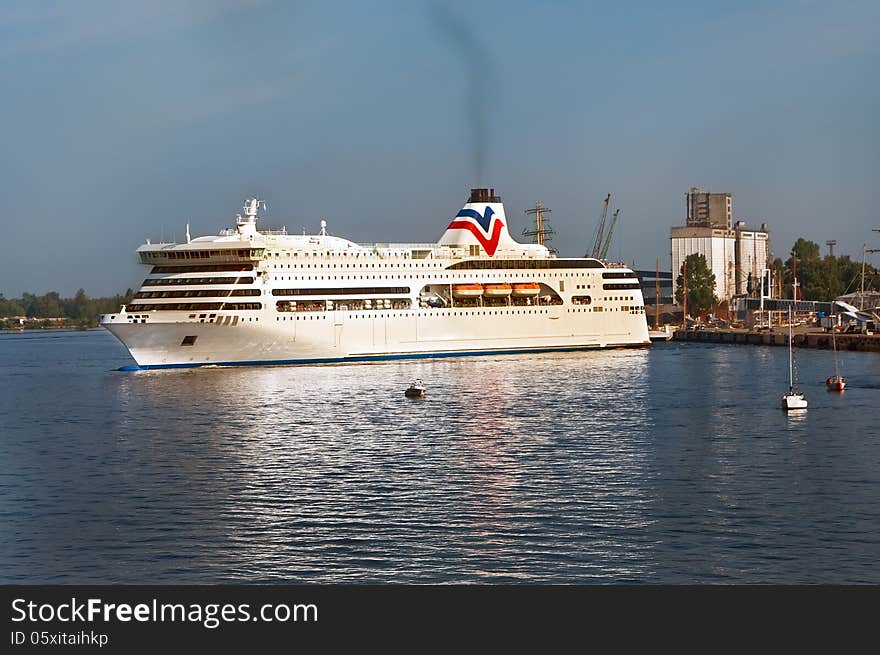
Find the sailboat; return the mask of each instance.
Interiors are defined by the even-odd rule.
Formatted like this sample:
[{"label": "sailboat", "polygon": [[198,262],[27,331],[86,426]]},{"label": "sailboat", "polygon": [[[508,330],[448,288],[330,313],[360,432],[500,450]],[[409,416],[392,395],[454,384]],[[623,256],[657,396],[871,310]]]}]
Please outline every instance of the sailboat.
[{"label": "sailboat", "polygon": [[832,340],[834,356],[835,371],[835,375],[826,379],[826,387],[831,391],[843,391],[846,385],[845,378],[839,374],[839,369],[835,335],[836,331],[836,326],[832,326]]},{"label": "sailboat", "polygon": [[792,333],[792,312],[789,308],[789,338],[788,342],[789,348],[789,377],[790,381],[789,390],[782,398],[782,407],[786,410],[792,410],[807,409],[808,403],[803,393],[796,391],[795,387],[794,376],[793,342]]}]

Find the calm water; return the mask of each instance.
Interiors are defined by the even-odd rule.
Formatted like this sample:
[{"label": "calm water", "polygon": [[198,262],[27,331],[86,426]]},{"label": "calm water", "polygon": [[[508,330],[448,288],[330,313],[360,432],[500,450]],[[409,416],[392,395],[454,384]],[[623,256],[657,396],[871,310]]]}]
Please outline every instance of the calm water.
[{"label": "calm water", "polygon": [[[825,392],[822,380],[834,370],[830,351],[798,351],[799,376],[811,405],[806,415],[787,415],[777,406],[787,383],[787,349],[670,343],[643,350],[329,366],[122,373],[113,369],[131,361],[112,335],[96,332],[0,334],[0,582],[109,583],[293,582],[880,583],[880,431],[876,422],[880,390],[880,355],[842,352],[841,366],[851,385],[842,396]],[[426,399],[405,399],[402,390],[416,376],[429,386]]]}]

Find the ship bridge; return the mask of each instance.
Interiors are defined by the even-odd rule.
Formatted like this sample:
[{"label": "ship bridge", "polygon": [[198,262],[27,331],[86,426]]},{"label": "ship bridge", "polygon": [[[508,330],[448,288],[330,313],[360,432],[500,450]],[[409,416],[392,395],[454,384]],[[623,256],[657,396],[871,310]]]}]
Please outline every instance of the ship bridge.
[{"label": "ship bridge", "polygon": [[252,241],[228,241],[214,240],[202,241],[198,240],[187,244],[145,244],[138,248],[137,252],[141,263],[149,265],[178,266],[199,263],[213,264],[220,263],[252,263],[260,260],[265,256],[266,248],[265,244],[256,243]]}]

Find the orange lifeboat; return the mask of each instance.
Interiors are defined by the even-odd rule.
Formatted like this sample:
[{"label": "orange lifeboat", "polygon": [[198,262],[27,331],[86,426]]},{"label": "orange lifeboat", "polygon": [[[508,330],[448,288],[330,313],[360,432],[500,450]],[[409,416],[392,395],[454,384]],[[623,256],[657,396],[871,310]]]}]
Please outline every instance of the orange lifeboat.
[{"label": "orange lifeboat", "polygon": [[532,282],[530,283],[517,283],[513,284],[513,295],[522,297],[533,296],[537,296],[540,291],[540,284]]},{"label": "orange lifeboat", "polygon": [[511,295],[512,291],[512,286],[508,283],[493,283],[484,285],[485,295],[489,297],[502,297]]},{"label": "orange lifeboat", "polygon": [[484,292],[483,286],[478,283],[470,283],[468,284],[459,284],[453,285],[452,290],[453,296],[461,298],[470,298],[481,297]]}]

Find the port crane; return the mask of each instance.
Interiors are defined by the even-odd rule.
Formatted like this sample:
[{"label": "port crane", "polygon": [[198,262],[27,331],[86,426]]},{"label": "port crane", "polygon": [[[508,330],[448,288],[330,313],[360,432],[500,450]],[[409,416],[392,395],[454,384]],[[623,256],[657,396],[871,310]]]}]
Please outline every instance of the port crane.
[{"label": "port crane", "polygon": [[600,253],[603,245],[603,240],[605,225],[611,194],[609,192],[604,199],[602,213],[597,228],[593,247],[591,252],[586,253],[585,257],[599,258]]},{"label": "port crane", "polygon": [[619,216],[620,210],[616,209],[613,213],[611,222],[609,226],[606,238],[599,254],[599,259],[606,259],[611,242],[613,231]]}]

